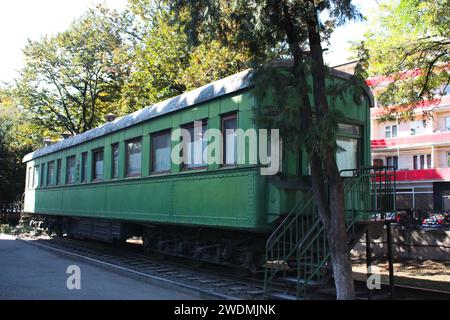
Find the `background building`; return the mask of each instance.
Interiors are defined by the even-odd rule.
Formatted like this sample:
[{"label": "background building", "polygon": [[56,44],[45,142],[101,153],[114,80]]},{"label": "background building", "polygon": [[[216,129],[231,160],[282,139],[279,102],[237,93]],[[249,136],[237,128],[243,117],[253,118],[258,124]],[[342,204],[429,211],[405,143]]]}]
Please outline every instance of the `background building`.
[{"label": "background building", "polygon": [[[426,101],[419,107],[414,110],[415,118],[410,121],[379,121],[383,109],[375,107],[371,111],[371,144],[373,164],[393,166],[397,169],[397,187],[396,204],[398,209],[409,209],[414,208],[424,212],[432,210],[450,210],[450,90],[442,98],[435,101]],[[367,81],[374,91],[381,90],[388,80],[377,78],[372,78]],[[430,117],[423,117],[424,112],[428,113]]]}]

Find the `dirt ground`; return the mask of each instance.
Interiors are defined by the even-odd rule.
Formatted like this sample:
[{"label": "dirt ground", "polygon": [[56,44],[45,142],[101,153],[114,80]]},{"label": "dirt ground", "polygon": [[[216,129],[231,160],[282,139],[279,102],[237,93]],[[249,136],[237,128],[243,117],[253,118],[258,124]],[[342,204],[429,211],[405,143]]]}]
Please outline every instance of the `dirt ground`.
[{"label": "dirt ground", "polygon": [[[416,260],[396,258],[394,260],[394,274],[396,284],[421,287],[439,290],[450,291],[450,261],[422,260]],[[371,270],[375,273],[380,273],[382,276],[382,282],[387,284],[389,272],[387,259],[376,259],[371,263],[380,269]],[[366,261],[362,259],[354,259],[353,264],[353,271],[356,278],[365,279],[367,270],[366,265]]]}]

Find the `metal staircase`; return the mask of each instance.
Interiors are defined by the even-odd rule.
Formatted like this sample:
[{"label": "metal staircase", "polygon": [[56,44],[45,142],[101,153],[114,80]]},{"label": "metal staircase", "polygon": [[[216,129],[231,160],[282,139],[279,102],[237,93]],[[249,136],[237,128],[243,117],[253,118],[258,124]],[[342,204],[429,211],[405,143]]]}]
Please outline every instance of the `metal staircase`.
[{"label": "metal staircase", "polygon": [[[304,299],[313,298],[319,289],[328,282],[332,276],[332,271],[325,227],[319,217],[317,209],[312,193],[310,191],[304,198],[305,200],[295,206],[273,233],[267,241],[266,246],[265,273],[265,292],[275,298],[289,298]],[[388,167],[370,167],[357,169],[340,171],[344,181],[346,224],[349,251],[367,230],[369,224],[378,221],[383,221],[385,213],[394,210],[395,186],[395,170]],[[288,292],[276,292],[272,290],[274,281],[287,283]]]}]

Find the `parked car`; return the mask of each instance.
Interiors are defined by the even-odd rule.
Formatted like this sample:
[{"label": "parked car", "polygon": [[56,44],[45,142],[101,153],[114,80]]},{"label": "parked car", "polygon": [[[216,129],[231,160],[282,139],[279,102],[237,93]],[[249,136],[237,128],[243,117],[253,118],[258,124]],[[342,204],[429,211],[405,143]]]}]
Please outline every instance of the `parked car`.
[{"label": "parked car", "polygon": [[385,218],[385,220],[391,222],[392,225],[397,226],[403,228],[412,228],[416,227],[420,224],[418,220],[419,219],[414,218],[411,210],[403,210],[402,208],[402,210],[390,212],[386,213]]},{"label": "parked car", "polygon": [[447,212],[434,212],[436,213],[431,213],[426,216],[422,221],[421,227],[424,228],[428,228],[445,229],[449,227],[450,225],[450,214]]}]

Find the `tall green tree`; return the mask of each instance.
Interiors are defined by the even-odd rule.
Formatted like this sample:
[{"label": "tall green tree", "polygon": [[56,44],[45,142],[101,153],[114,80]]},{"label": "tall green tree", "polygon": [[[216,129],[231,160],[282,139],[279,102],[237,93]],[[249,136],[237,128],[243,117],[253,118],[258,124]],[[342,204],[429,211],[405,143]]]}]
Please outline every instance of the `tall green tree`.
[{"label": "tall green tree", "polygon": [[[334,1],[322,1],[308,0],[300,1],[268,0],[236,1],[230,2],[220,0],[208,1],[179,0],[174,8],[190,8],[192,29],[190,34],[194,41],[201,38],[222,39],[221,34],[231,26],[237,31],[234,37],[222,40],[238,47],[243,45],[250,50],[256,74],[255,78],[256,92],[262,102],[266,91],[274,92],[275,96],[276,106],[261,105],[258,111],[257,122],[279,129],[285,143],[298,153],[303,146],[309,156],[313,191],[319,213],[327,232],[338,299],[354,299],[354,289],[350,256],[348,248],[345,223],[343,182],[336,161],[336,133],[339,115],[333,112],[328,99],[337,94],[327,90],[326,79],[328,71],[323,59],[322,41],[328,37],[334,26],[347,20],[360,17],[350,0]],[[275,58],[289,59],[293,64],[287,69],[274,68],[266,64]],[[329,189],[329,202],[327,195]]]},{"label": "tall green tree", "polygon": [[[193,41],[187,34],[189,30],[190,14],[189,10],[182,10],[175,13],[170,10],[170,1],[156,0],[130,0],[130,11],[138,16],[142,26],[138,41],[132,54],[132,59],[134,63],[132,75],[125,85],[122,103],[124,112],[131,112],[151,104],[180,94],[184,92],[243,70],[249,67],[249,54],[246,48],[227,45],[226,42],[202,37],[203,32]],[[235,30],[227,29],[223,34],[223,38],[232,38]]]},{"label": "tall green tree", "polygon": [[422,100],[433,100],[444,94],[450,82],[450,17],[448,0],[393,0],[382,2],[379,7],[378,14],[371,19],[371,29],[366,35],[363,48],[369,52],[369,67],[368,71],[371,76],[378,76],[387,80],[390,84],[376,95],[379,103],[384,106],[390,106],[385,114],[386,118],[394,118],[406,119],[414,117],[414,108],[421,104]]},{"label": "tall green tree", "polygon": [[103,116],[110,112],[114,112],[117,107],[115,102],[119,100],[122,86],[129,75],[131,66],[124,58],[128,49],[123,32],[126,28],[115,21],[98,9],[88,11],[85,15],[73,22],[69,29],[52,37],[45,37],[38,41],[29,41],[24,50],[25,64],[17,84],[21,104],[32,113],[35,123],[56,132],[69,132],[73,134],[78,134],[86,131],[104,122]]},{"label": "tall green tree", "polygon": [[42,138],[45,133],[30,122],[26,113],[19,108],[15,97],[14,88],[8,87],[0,88],[0,203],[7,203],[20,200],[24,190],[25,174],[25,166],[22,162],[23,156],[34,149],[41,144]]}]

